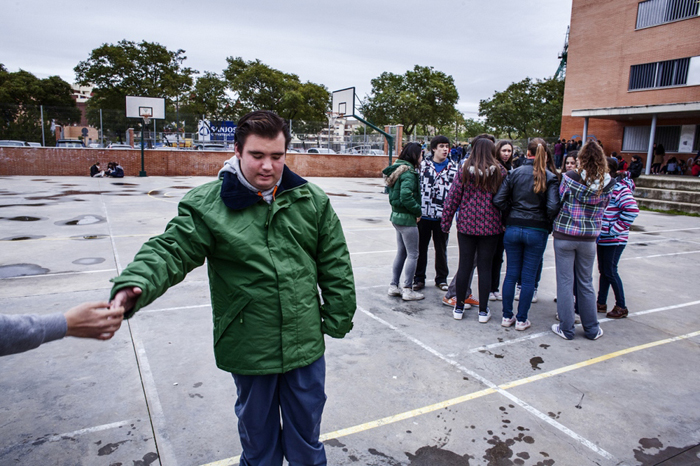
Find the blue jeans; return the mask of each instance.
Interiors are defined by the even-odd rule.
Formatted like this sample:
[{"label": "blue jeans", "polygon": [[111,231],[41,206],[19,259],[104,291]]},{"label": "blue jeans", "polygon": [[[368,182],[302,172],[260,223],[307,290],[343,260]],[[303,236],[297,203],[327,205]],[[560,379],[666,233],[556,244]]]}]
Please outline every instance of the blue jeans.
[{"label": "blue jeans", "polygon": [[516,319],[520,322],[526,322],[536,283],[536,277],[547,243],[548,233],[544,231],[517,226],[508,226],[505,233],[504,242],[507,260],[507,268],[502,291],[503,303],[503,318],[513,318],[513,302],[516,282],[521,278],[522,286]]},{"label": "blue jeans", "polygon": [[[325,360],[323,356],[309,365],[280,374],[258,375],[246,375],[232,374],[236,384],[238,397],[235,406],[235,412],[239,420],[238,425],[239,434],[243,451],[240,462],[241,466],[281,466],[285,456],[290,466],[325,466],[327,462],[323,444],[319,441],[321,418],[326,399],[325,390]],[[282,419],[282,426],[280,422],[280,412]]]},{"label": "blue jeans", "polygon": [[598,304],[606,304],[608,296],[609,288],[612,287],[615,297],[615,305],[621,308],[626,309],[623,284],[618,272],[618,265],[621,255],[625,248],[625,244],[613,246],[605,246],[598,244],[597,249],[598,268],[600,273],[599,284],[599,289],[597,301]]}]

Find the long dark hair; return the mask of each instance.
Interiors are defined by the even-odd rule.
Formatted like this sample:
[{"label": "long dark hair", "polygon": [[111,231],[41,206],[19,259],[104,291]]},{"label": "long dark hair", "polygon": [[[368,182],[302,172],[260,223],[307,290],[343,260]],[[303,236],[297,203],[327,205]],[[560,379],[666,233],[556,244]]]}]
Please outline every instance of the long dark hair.
[{"label": "long dark hair", "polygon": [[490,139],[484,138],[477,138],[474,142],[470,157],[465,162],[462,169],[462,179],[463,183],[471,183],[480,189],[495,194],[498,190],[502,182],[503,176],[501,172],[501,165],[496,161],[495,150],[495,145]]},{"label": "long dark hair", "polygon": [[404,146],[399,156],[399,160],[404,160],[410,163],[417,168],[422,151],[421,145],[415,142],[410,142]]}]

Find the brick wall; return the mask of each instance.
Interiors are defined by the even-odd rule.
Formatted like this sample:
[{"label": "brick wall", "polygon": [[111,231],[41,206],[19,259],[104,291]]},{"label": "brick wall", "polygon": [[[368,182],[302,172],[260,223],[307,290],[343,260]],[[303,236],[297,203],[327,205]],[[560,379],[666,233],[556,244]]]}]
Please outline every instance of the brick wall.
[{"label": "brick wall", "polygon": [[630,67],[633,65],[694,56],[700,56],[700,16],[657,26],[635,30],[639,0],[573,0],[572,8],[563,113],[570,116],[573,109],[584,109],[676,103],[700,101],[700,86],[693,86],[628,92]]},{"label": "brick wall", "polygon": [[[126,176],[137,176],[141,168],[141,156],[140,149],[128,150],[52,148],[26,148],[0,147],[0,176],[24,175],[31,176],[81,176],[89,174],[89,166],[99,161],[105,170],[109,161],[117,161],[124,168]],[[388,165],[388,157],[324,154],[307,154],[289,153],[287,157],[287,165],[300,176],[311,177],[380,177],[382,169]],[[224,161],[233,156],[233,152],[183,151],[174,150],[145,150],[145,170],[149,176],[216,176]]]}]

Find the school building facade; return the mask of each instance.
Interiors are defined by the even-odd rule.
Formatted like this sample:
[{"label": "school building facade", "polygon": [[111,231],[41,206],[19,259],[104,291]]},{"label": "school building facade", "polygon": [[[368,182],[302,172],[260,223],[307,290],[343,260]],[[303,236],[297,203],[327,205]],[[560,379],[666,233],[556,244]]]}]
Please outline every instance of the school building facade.
[{"label": "school building facade", "polygon": [[650,165],[653,143],[663,144],[668,158],[675,156],[681,161],[697,154],[700,138],[700,5],[697,0],[573,0],[572,6],[561,133],[561,137],[567,139],[595,138],[603,143],[607,154],[616,151],[628,160],[636,153]]}]

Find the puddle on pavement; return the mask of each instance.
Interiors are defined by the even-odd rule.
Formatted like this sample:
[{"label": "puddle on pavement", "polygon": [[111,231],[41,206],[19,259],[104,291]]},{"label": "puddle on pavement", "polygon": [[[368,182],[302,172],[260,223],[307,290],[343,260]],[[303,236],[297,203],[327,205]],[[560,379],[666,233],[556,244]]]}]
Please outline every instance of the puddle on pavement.
[{"label": "puddle on pavement", "polygon": [[21,264],[13,264],[2,266],[0,266],[0,279],[5,278],[25,276],[40,275],[48,273],[50,269],[43,268],[38,265],[34,264],[19,263]]},{"label": "puddle on pavement", "polygon": [[645,231],[645,227],[640,225],[636,225],[634,224],[630,226],[630,231],[636,231],[641,232]]},{"label": "puddle on pavement", "polygon": [[70,239],[77,240],[91,240],[104,239],[109,237],[107,235],[99,234],[85,234],[87,235],[83,235],[71,236]]},{"label": "puddle on pavement", "polygon": [[42,235],[26,235],[24,236],[8,237],[0,239],[0,241],[18,241],[31,240],[43,238],[46,236]]},{"label": "puddle on pavement", "polygon": [[172,186],[167,189],[173,188],[174,189],[191,189],[194,187],[188,186]]},{"label": "puddle on pavement", "polygon": [[349,197],[349,195],[344,193],[333,193],[327,192],[326,194],[329,196],[347,197]]},{"label": "puddle on pavement", "polygon": [[541,370],[540,366],[539,365],[544,363],[544,361],[541,357],[537,356],[530,359],[530,363],[532,367],[533,370]]},{"label": "puddle on pavement", "polygon": [[79,216],[69,220],[61,221],[54,222],[55,225],[62,226],[71,225],[69,226],[78,225],[89,225],[101,223],[105,223],[105,218],[100,216],[87,214],[89,215],[85,215]]},{"label": "puddle on pavement", "polygon": [[119,186],[139,186],[139,185],[134,183],[118,182],[113,182],[112,185]]},{"label": "puddle on pavement", "polygon": [[105,259],[100,257],[87,257],[85,258],[81,258],[71,262],[74,264],[79,265],[94,265],[99,264],[105,261]]},{"label": "puddle on pavement", "polygon": [[42,203],[37,203],[33,204],[10,204],[0,205],[0,208],[11,207],[30,207],[41,206],[45,206],[48,204]]},{"label": "puddle on pavement", "polygon": [[371,218],[361,218],[358,220],[363,221],[369,223],[381,223],[382,221],[381,219]]},{"label": "puddle on pavement", "polygon": [[43,220],[47,219],[43,217],[22,216],[18,216],[16,217],[7,218],[5,217],[0,217],[0,219],[4,219],[12,221],[31,222]]}]

